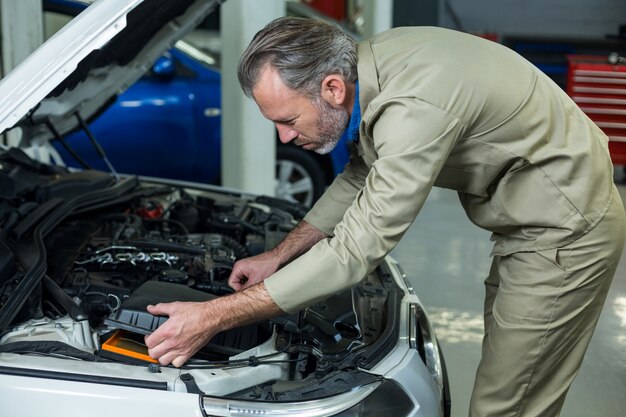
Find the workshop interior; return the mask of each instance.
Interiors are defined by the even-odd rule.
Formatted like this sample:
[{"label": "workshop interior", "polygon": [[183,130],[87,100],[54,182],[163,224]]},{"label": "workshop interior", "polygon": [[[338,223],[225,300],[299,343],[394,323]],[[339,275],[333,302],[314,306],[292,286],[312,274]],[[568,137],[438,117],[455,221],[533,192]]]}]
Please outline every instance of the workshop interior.
[{"label": "workshop interior", "polygon": [[[480,373],[492,333],[484,325],[502,317],[487,306],[496,264],[533,252],[564,272],[557,290],[587,292],[596,288],[591,280],[570,287],[568,279],[577,245],[604,218],[576,220],[574,211],[599,206],[605,189],[614,190],[613,206],[626,207],[626,4],[623,0],[569,1],[457,0],[0,0],[0,416],[175,416],[445,417],[480,416],[472,386],[489,384],[493,399],[510,394],[497,386],[506,376],[491,379]],[[607,269],[615,271],[606,294],[579,303],[602,309],[589,341],[569,377],[550,382],[560,386],[563,405],[535,415],[520,404],[518,416],[623,417],[626,382],[626,251],[622,234],[610,242],[623,256]],[[276,56],[292,53],[296,60],[307,52],[266,51],[251,94],[243,93],[240,60],[260,29],[285,16],[334,26],[346,34],[358,52],[358,80],[338,75],[319,99],[290,86],[280,72],[269,95],[288,92],[267,106],[259,86]],[[548,88],[565,110],[547,106],[536,113],[554,120],[519,125],[520,145],[528,155],[496,167],[505,151],[481,151],[446,183],[447,161],[462,161],[469,144],[436,145],[399,150],[387,142],[430,134],[446,112],[446,135],[458,128],[460,141],[481,123],[492,126],[467,140],[500,144],[492,133],[525,111],[529,98],[500,123],[479,108],[462,110],[477,117],[472,125],[448,108],[468,107],[491,88],[477,82],[469,99],[464,88],[432,84],[440,71],[467,80],[488,51],[517,59],[524,71],[490,62],[502,99],[515,95],[526,67],[542,81],[527,94]],[[149,340],[175,321],[167,315],[150,313],[149,306],[178,304],[223,306],[248,294],[235,314],[213,310],[211,320],[240,320],[215,333],[181,364],[165,363]],[[257,284],[240,290],[232,278],[245,263],[282,250],[304,223],[324,235],[272,271],[309,277],[305,285],[272,301],[281,314],[248,314],[260,301],[249,294],[260,286],[270,300],[278,293],[273,275],[254,282],[260,262],[240,282]],[[479,50],[454,68],[430,64],[426,72],[403,53],[425,53],[416,45],[393,54],[394,35],[406,27],[453,31]],[[508,222],[510,211],[563,211],[536,196],[553,196],[553,189],[574,208],[560,225],[545,225],[542,217],[533,217],[514,238],[541,241],[545,229],[583,230],[558,244],[502,251],[499,243],[519,225]],[[330,150],[320,151],[309,132],[330,131],[322,117],[340,108],[348,112]],[[598,140],[592,171],[574,170],[588,147],[560,143],[590,137]],[[410,172],[401,162],[420,152],[417,162],[442,157],[432,178]],[[389,180],[423,181],[428,196],[423,203]],[[507,195],[515,196],[492,209],[495,225],[479,216],[477,206]],[[489,185],[481,189],[475,174],[498,170]],[[551,123],[537,142],[527,145],[539,123]],[[558,350],[574,350],[578,326]],[[363,260],[358,268],[329,270],[333,262],[351,266],[351,259]],[[522,184],[523,174],[538,165],[542,175]],[[337,85],[345,86],[340,101],[329,103]],[[569,197],[585,187],[587,204]],[[437,102],[427,102],[439,92],[458,91]],[[586,174],[557,180],[559,170]],[[560,329],[556,323],[546,327],[544,341]],[[502,279],[498,292],[517,291]],[[508,195],[502,187],[529,187]],[[570,115],[581,124],[561,126]],[[282,308],[291,295],[297,308]],[[530,288],[548,292],[538,279]],[[528,395],[536,380],[519,388]],[[316,295],[304,308],[295,302]],[[384,114],[400,111],[391,124]],[[563,299],[555,297],[551,307],[556,311]],[[303,49],[319,50],[311,39]],[[429,127],[408,122],[412,116]]]}]

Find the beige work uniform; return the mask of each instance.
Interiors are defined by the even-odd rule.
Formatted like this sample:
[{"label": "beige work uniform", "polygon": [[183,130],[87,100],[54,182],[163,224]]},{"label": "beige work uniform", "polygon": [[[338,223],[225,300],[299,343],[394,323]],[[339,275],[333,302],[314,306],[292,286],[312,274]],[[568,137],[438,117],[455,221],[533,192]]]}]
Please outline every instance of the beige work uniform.
[{"label": "beige work uniform", "polygon": [[[356,284],[393,249],[416,217],[433,185],[457,190],[466,213],[475,224],[492,232],[494,265],[487,280],[486,335],[470,412],[472,416],[556,416],[570,383],[582,359],[620,255],[624,237],[624,211],[614,186],[606,137],[551,80],[511,50],[490,41],[444,28],[395,28],[358,45],[359,102],[362,114],[359,142],[348,165],[304,219],[330,236],[264,281],[273,299],[283,310],[292,312]],[[569,335],[567,347],[563,346],[562,333]]]}]

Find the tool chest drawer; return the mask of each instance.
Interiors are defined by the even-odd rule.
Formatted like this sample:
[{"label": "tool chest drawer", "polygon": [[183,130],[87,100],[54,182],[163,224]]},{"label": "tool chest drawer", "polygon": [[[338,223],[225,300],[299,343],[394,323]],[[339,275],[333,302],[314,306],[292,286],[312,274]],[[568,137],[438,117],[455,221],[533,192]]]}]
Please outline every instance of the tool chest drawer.
[{"label": "tool chest drawer", "polygon": [[621,59],[616,59],[617,63],[611,64],[606,56],[595,56],[569,55],[568,60],[568,66],[567,93],[578,105],[609,137],[609,145],[612,161],[616,164],[626,164],[626,63]]}]

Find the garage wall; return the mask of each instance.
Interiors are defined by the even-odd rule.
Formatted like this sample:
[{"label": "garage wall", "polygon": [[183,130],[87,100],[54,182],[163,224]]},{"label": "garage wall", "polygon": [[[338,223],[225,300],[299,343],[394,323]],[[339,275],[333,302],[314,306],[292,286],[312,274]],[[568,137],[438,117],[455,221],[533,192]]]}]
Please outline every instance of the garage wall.
[{"label": "garage wall", "polygon": [[2,64],[2,75],[4,75],[14,68],[41,44],[43,39],[42,20],[42,7],[41,0],[0,0],[0,48]]},{"label": "garage wall", "polygon": [[602,37],[608,33],[617,34],[619,24],[626,24],[626,0],[440,0],[440,25],[445,27],[456,28],[453,19],[444,5],[447,1],[456,12],[463,26],[464,30],[473,32],[486,31],[495,32],[501,34],[551,35],[583,37]]}]

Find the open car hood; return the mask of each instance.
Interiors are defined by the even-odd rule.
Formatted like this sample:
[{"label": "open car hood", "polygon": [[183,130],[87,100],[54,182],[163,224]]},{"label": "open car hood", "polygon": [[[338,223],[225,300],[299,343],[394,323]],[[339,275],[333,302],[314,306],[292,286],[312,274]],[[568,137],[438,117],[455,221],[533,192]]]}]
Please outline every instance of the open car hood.
[{"label": "open car hood", "polygon": [[0,82],[0,133],[18,126],[23,130],[21,146],[35,145],[51,138],[52,134],[46,122],[50,122],[61,135],[77,127],[78,123],[75,113],[88,120],[144,74],[159,56],[185,34],[199,24],[222,0],[97,0],[33,53]]}]

